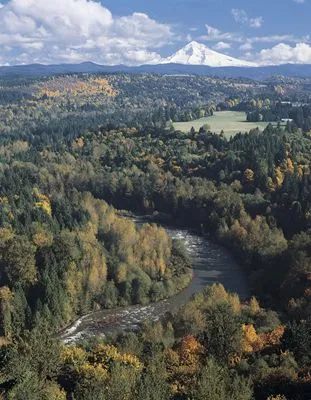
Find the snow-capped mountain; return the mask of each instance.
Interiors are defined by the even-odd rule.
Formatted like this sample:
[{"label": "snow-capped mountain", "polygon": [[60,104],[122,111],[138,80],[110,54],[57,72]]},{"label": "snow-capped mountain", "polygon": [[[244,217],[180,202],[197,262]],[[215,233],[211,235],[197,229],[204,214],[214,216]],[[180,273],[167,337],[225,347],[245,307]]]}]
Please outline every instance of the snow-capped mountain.
[{"label": "snow-capped mountain", "polygon": [[202,44],[195,41],[192,41],[184,47],[171,56],[167,58],[163,59],[162,64],[170,64],[168,63],[191,65],[203,65],[213,67],[256,67],[256,64],[248,61],[237,59],[221,53],[217,52]]}]

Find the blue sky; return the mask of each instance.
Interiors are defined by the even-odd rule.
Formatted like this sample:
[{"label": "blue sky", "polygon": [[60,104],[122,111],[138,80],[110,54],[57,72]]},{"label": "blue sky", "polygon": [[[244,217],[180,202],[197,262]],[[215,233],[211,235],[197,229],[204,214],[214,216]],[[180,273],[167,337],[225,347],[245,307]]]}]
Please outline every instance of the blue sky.
[{"label": "blue sky", "polygon": [[276,64],[284,62],[301,63],[311,63],[311,36],[309,19],[311,14],[311,0],[155,0],[106,0],[101,2],[93,0],[0,0],[0,64],[17,64],[37,62],[47,63],[92,61],[104,64],[114,64],[123,63],[131,65],[159,62],[193,39],[218,51],[262,64]]},{"label": "blue sky", "polygon": [[[265,20],[260,31],[263,35],[290,34],[307,35],[310,31],[311,1],[307,0],[303,3],[298,3],[293,0],[180,0],[106,0],[103,4],[108,7],[111,11],[117,15],[124,15],[137,11],[146,13],[153,18],[162,22],[176,25],[185,32],[191,27],[195,27],[203,31],[205,24],[212,25],[224,31],[232,31],[241,28],[232,17],[232,9],[242,9],[246,11],[250,17],[262,16]],[[243,25],[242,30],[247,34],[251,35],[255,32]]]},{"label": "blue sky", "polygon": [[[294,36],[293,40],[283,40],[284,43],[293,44],[311,33],[310,17],[311,13],[311,0],[306,0],[301,2],[292,0],[170,0],[147,1],[143,0],[108,0],[103,3],[116,15],[123,15],[137,11],[146,13],[151,17],[161,22],[171,24],[176,32],[182,35],[183,40],[189,33],[194,40],[202,41],[201,37],[206,33],[206,24],[216,28],[223,32],[237,33],[246,38],[259,37],[269,37],[290,35]],[[233,14],[232,10],[243,10],[247,15],[249,19],[262,17],[262,22],[259,27],[251,27],[249,23],[237,20]],[[237,44],[231,43],[231,49],[226,52],[236,56],[244,55]],[[269,47],[266,42],[258,42],[253,46],[256,51]],[[174,43],[163,51],[176,50],[179,44]],[[281,42],[277,39],[269,44],[277,44]]]}]

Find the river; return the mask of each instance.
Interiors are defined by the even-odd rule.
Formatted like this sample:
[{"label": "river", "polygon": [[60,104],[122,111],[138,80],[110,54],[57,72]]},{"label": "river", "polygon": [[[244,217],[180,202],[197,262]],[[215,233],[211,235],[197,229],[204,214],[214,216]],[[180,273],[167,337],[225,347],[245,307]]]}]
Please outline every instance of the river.
[{"label": "river", "polygon": [[[171,237],[175,239],[182,239],[184,243],[194,270],[193,278],[189,286],[183,291],[169,299],[156,303],[145,306],[140,305],[123,307],[124,308],[94,312],[82,317],[61,333],[58,337],[65,343],[73,343],[80,339],[103,335],[117,331],[136,330],[142,322],[148,319],[156,321],[167,312],[175,312],[179,309],[190,299],[192,295],[200,291],[208,285],[218,282],[222,283],[227,290],[238,293],[241,298],[244,299],[249,297],[249,291],[246,278],[241,267],[227,250],[204,237],[191,232],[186,229],[181,229],[164,226]],[[147,221],[141,219],[135,219],[136,224],[140,224]]]}]

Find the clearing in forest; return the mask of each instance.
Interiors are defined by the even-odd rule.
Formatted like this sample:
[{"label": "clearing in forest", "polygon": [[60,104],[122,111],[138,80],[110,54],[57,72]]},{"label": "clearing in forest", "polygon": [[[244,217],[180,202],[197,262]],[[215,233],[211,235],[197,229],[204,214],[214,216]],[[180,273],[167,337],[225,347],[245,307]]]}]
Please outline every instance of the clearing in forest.
[{"label": "clearing in forest", "polygon": [[220,112],[214,112],[214,116],[199,119],[187,122],[178,122],[173,124],[175,129],[184,132],[189,132],[192,127],[197,131],[206,124],[210,126],[212,132],[220,134],[223,129],[226,136],[229,137],[234,135],[240,132],[248,132],[252,129],[259,128],[260,130],[264,130],[268,124],[268,122],[246,122],[246,113],[242,112],[230,111],[222,111]]}]

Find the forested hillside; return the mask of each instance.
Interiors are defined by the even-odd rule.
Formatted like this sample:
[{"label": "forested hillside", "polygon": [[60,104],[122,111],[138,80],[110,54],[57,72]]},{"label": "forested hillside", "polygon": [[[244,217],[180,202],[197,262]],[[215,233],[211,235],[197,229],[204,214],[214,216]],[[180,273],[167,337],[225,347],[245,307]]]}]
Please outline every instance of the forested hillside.
[{"label": "forested hillside", "polygon": [[[112,74],[104,75],[59,76],[50,78],[3,81],[0,88],[0,389],[7,399],[155,399],[309,400],[311,396],[311,255],[310,98],[302,82],[283,82],[262,84],[252,81],[196,77]],[[146,322],[138,332],[118,333],[109,337],[97,337],[67,347],[57,340],[57,332],[81,315],[97,310],[154,302],[174,295],[189,284],[193,274],[183,244],[170,238],[163,228],[151,223],[139,227],[117,210],[127,210],[140,214],[150,214],[176,226],[185,226],[207,235],[232,251],[246,272],[253,297],[244,302],[218,285],[207,288],[175,315],[167,315],[159,322]],[[263,133],[257,130],[228,139],[209,131],[208,126],[185,133],[174,131],[171,121],[192,119],[212,114],[216,110],[234,109],[274,116],[273,123],[290,116],[293,121],[283,124],[269,124]],[[294,84],[302,91],[301,103],[296,104],[292,94]]]},{"label": "forested hillside", "polygon": [[[184,134],[178,132],[156,131],[143,132],[131,131],[104,131],[87,134],[73,143],[74,160],[68,171],[68,181],[80,190],[92,192],[96,197],[103,198],[117,207],[130,209],[147,214],[156,210],[170,215],[172,220],[177,223],[202,229],[232,249],[243,261],[250,275],[250,281],[257,293],[265,298],[271,296],[287,308],[299,309],[308,316],[310,309],[308,291],[309,261],[308,248],[310,221],[310,140],[299,132],[285,133],[284,128],[270,127],[263,133],[255,131],[247,135],[239,135],[228,141],[223,137],[203,131]],[[297,266],[297,258],[305,261]]]},{"label": "forested hillside", "polygon": [[260,93],[263,89],[261,85],[253,81],[242,81],[190,76],[134,75],[114,74],[116,75],[90,75],[59,76],[37,80],[33,79],[21,79],[10,81],[0,81],[0,128],[2,137],[22,137],[33,143],[36,139],[44,146],[62,138],[72,140],[86,129],[100,125],[118,127],[164,127],[171,121],[185,121],[211,114],[214,105],[228,97],[237,97]]}]

